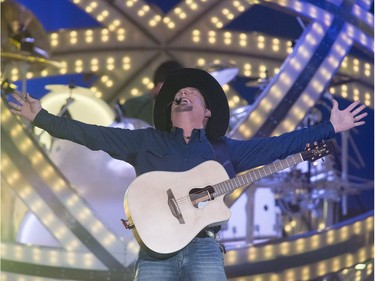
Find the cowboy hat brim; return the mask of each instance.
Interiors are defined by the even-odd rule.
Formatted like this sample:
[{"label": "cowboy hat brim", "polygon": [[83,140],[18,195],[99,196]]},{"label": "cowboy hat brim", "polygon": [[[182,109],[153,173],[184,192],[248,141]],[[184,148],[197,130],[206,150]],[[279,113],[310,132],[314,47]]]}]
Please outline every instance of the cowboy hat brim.
[{"label": "cowboy hat brim", "polygon": [[206,100],[211,113],[211,117],[208,121],[206,128],[206,134],[209,139],[213,140],[225,135],[229,122],[229,108],[226,96],[221,86],[217,81],[217,80],[204,70],[192,68],[182,68],[169,75],[160,90],[154,106],[154,124],[156,129],[169,132],[172,128],[171,117],[171,105],[177,92],[182,88],[191,87],[198,89],[202,93]]}]

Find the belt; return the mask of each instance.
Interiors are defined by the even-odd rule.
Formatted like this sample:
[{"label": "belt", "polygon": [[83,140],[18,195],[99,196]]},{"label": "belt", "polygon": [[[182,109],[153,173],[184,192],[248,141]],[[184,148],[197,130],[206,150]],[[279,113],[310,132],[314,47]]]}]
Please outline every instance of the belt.
[{"label": "belt", "polygon": [[208,237],[216,239],[217,230],[216,232],[215,229],[207,228],[209,229],[205,229],[199,232],[196,236],[198,238],[208,238]]},{"label": "belt", "polygon": [[196,237],[199,238],[211,238],[215,239],[218,244],[220,248],[221,252],[225,254],[226,252],[226,250],[225,245],[218,242],[219,237],[218,234],[217,234],[220,229],[220,227],[214,227],[212,228],[208,228],[203,230],[198,233]]}]

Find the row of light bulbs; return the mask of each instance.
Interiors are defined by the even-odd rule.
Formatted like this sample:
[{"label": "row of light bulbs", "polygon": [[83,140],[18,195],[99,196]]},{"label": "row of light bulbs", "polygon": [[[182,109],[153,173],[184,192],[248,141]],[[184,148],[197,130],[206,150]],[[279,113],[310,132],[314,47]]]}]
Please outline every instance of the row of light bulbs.
[{"label": "row of light bulbs", "polygon": [[[268,245],[248,248],[247,257],[248,261],[261,260],[265,261],[275,259],[278,255],[287,256],[291,256],[316,250],[338,243],[344,242],[354,235],[361,235],[372,232],[374,225],[374,220],[372,216],[366,218],[349,225],[344,226],[339,229],[331,230],[316,234],[310,237],[301,238],[293,241],[283,242],[278,245]],[[302,280],[308,280],[315,276],[323,276],[328,273],[340,271],[344,275],[350,274],[350,268],[357,270],[356,276],[370,275],[373,274],[373,264],[367,261],[372,259],[374,255],[374,249],[365,245],[354,253],[346,254],[330,259],[306,266],[287,270],[279,274],[270,273],[265,275],[255,276],[251,276],[251,280],[263,281]],[[22,246],[3,243],[1,247],[2,256],[10,260],[26,261],[34,263],[54,265],[63,265],[66,267],[92,269],[98,269],[98,264],[95,264],[92,254],[76,252],[68,252],[40,247]],[[226,263],[230,265],[243,262],[243,255],[239,255],[237,251],[230,251],[225,255]],[[238,280],[248,280],[246,276]],[[23,278],[22,275],[17,278]]]},{"label": "row of light bulbs", "polygon": [[[192,29],[190,39],[192,44],[200,44],[205,43],[211,45],[221,44],[222,47],[227,46],[231,48],[236,48],[246,50],[250,47],[255,52],[261,54],[262,51],[268,51],[272,54],[276,54],[280,57],[284,57],[292,52],[292,42],[288,40],[256,34],[248,34],[240,32],[208,30],[209,31],[204,31],[197,29]],[[98,30],[89,29],[84,31],[73,30],[68,32],[54,33],[49,34],[52,49],[66,48],[74,46],[79,46],[81,47],[100,44],[100,41],[104,45],[116,41],[119,43],[124,42],[128,36],[128,31],[124,28],[118,28],[115,32],[111,32],[106,28]]]},{"label": "row of light bulbs", "polygon": [[[148,23],[148,28],[154,28],[159,27],[160,24],[164,24],[167,28],[172,30],[177,28],[178,26],[191,18],[193,13],[197,13],[206,6],[210,2],[206,0],[193,1],[195,0],[188,0],[174,8],[168,15],[163,16],[157,13],[148,5],[142,1],[132,0],[124,1],[124,8],[131,14],[135,15]],[[210,17],[210,21],[214,27],[221,28],[228,22],[234,19],[236,15],[243,12],[251,5],[258,3],[260,1],[240,1],[236,0],[234,1],[226,2],[224,6],[218,14]],[[86,12],[90,14],[99,22],[105,23],[108,26],[115,28],[120,25],[114,25],[114,22],[119,22],[121,18],[115,18],[110,21],[108,17],[109,11],[105,9],[103,10],[100,2],[96,1],[74,0],[73,2],[83,8]]]},{"label": "row of light bulbs", "polygon": [[[358,221],[352,224],[344,226],[339,229],[334,229],[322,231],[309,237],[304,237],[293,241],[283,242],[278,244],[259,246],[254,246],[247,249],[247,251],[239,253],[238,250],[229,250],[225,257],[225,261],[229,266],[244,262],[243,259],[246,254],[248,262],[273,260],[280,256],[292,256],[318,250],[338,243],[344,242],[354,235],[365,235],[372,232],[374,225],[374,218],[369,215],[366,219]],[[279,274],[273,273],[269,273],[255,276],[239,278],[235,280],[270,281],[297,280],[309,280],[315,276],[323,276],[331,272],[342,271],[343,276],[350,273],[349,268],[354,268],[358,271],[357,275],[369,275],[373,274],[373,266],[372,262],[364,263],[374,258],[374,250],[373,246],[366,245],[353,253],[344,254],[330,259],[321,261],[317,263],[286,270]]]},{"label": "row of light bulbs", "polygon": [[[79,73],[84,71],[87,69],[94,72],[98,71],[105,66],[109,72],[117,69],[116,58],[112,56],[110,56],[105,59],[93,58],[84,63],[84,59],[77,59],[74,63],[74,70]],[[350,58],[346,57],[342,64],[342,70],[346,72],[350,72],[356,75],[356,76],[371,79],[373,72],[373,66],[367,62],[362,62],[356,58]],[[258,76],[261,78],[265,78],[265,71],[270,68],[263,64],[255,66],[250,63],[244,63],[238,62],[237,64],[240,69],[240,74],[246,77],[254,76]],[[353,92],[353,95],[357,95],[362,90],[357,86],[350,86],[342,85],[340,89],[347,93],[343,96],[348,99],[352,96],[348,90]],[[100,78],[100,82],[104,88],[110,88],[114,85],[114,81],[108,75],[104,75]],[[120,59],[123,71],[130,71],[132,67],[131,61],[131,57],[125,56]],[[146,89],[150,89],[154,86],[151,77],[142,77],[141,84],[146,85]],[[13,68],[11,72],[11,80],[16,81],[20,79],[20,74],[18,68]],[[68,62],[64,61],[61,63],[62,67],[59,74],[67,74],[69,69]],[[366,98],[365,102],[368,106],[372,106],[371,101],[371,92],[368,90],[363,94]],[[135,88],[131,90],[131,96],[136,96],[142,94],[144,90]],[[46,77],[50,74],[48,70],[44,70],[40,72],[41,77]],[[95,86],[92,90],[96,94],[99,99],[102,95]],[[203,66],[202,61],[207,61],[203,58],[199,58],[197,61],[197,66]],[[28,72],[26,76],[27,79],[35,78],[34,73]],[[277,75],[279,68],[277,67],[272,70],[273,75]],[[331,92],[336,91],[332,88]],[[84,66],[89,63],[89,66]]]},{"label": "row of light bulbs", "polygon": [[[362,235],[365,233],[370,233],[372,230],[374,225],[374,221],[373,217],[369,217],[364,220],[358,221],[350,225],[344,226],[339,229],[335,229],[319,232],[313,236],[301,238],[293,241],[283,242],[277,245],[268,245],[261,247],[250,247],[247,252],[247,256],[249,261],[258,259],[263,260],[271,260],[276,258],[280,255],[284,256],[301,254],[310,251],[314,251],[328,246],[347,241],[352,235]],[[373,255],[373,249],[368,248],[368,249],[363,248],[358,251],[358,260],[363,261],[368,259],[369,255]],[[226,259],[231,265],[241,261],[236,259],[241,258],[236,251],[230,251],[226,257]],[[343,267],[352,265],[351,263]]]}]

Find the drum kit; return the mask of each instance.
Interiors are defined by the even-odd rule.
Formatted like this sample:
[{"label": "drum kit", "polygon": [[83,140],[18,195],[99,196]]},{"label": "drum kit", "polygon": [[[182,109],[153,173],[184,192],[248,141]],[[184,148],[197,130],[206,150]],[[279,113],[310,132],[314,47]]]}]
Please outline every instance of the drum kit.
[{"label": "drum kit", "polygon": [[1,4],[1,58],[2,76],[6,76],[12,67],[17,67],[21,75],[22,85],[22,92],[26,93],[26,73],[29,71],[33,72],[40,71],[48,67],[59,67],[59,63],[49,59],[50,53],[50,49],[47,34],[41,24],[32,12],[22,5],[14,1],[3,1]]}]

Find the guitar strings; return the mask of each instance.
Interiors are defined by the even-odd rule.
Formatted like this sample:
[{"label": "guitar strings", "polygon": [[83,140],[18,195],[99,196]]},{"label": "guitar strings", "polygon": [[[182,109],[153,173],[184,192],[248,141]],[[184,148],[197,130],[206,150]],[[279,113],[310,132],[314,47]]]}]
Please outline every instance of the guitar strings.
[{"label": "guitar strings", "polygon": [[183,197],[182,197],[178,199],[176,199],[176,202],[179,203],[185,203],[191,201],[189,196],[185,196]]},{"label": "guitar strings", "polygon": [[[190,197],[190,195],[186,195],[188,196],[184,196],[180,198],[176,199],[176,203],[180,206],[188,204],[194,205]],[[210,200],[204,200],[197,203],[208,201]],[[196,192],[193,194],[198,194],[201,192]]]},{"label": "guitar strings", "polygon": [[[190,195],[186,195],[188,196],[184,196],[180,198],[176,199],[176,202],[182,202],[180,203],[184,202],[189,201],[187,202],[191,201]],[[203,191],[199,190],[194,192],[193,193],[193,194],[197,195]]]}]

